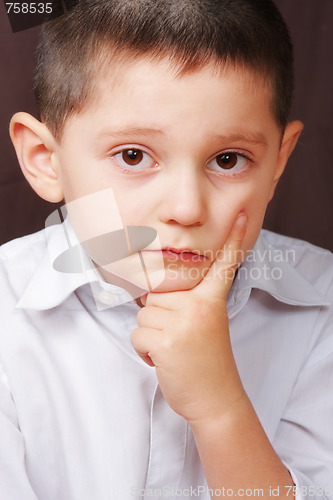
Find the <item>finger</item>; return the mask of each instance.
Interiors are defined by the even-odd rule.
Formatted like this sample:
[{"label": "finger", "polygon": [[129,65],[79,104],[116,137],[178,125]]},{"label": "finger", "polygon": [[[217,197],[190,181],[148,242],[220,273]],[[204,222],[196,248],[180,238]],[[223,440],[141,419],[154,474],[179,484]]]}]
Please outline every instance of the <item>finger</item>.
[{"label": "finger", "polygon": [[140,309],[137,315],[137,322],[140,327],[145,327],[154,329],[162,331],[165,327],[169,326],[173,316],[172,311],[164,309],[159,307],[151,306],[147,306],[141,309]]},{"label": "finger", "polygon": [[242,262],[243,258],[243,253],[241,250],[242,244],[246,233],[247,221],[247,215],[242,211],[237,217],[233,225],[226,241],[223,247],[220,251],[218,255],[219,257],[218,262],[224,263],[226,267],[236,267]]},{"label": "finger", "polygon": [[162,308],[168,310],[168,311],[181,309],[183,307],[181,305],[186,297],[185,295],[185,291],[171,291],[169,292],[150,292],[147,297],[146,302],[146,306],[153,306]]},{"label": "finger", "polygon": [[131,334],[130,339],[134,349],[139,356],[144,362],[150,366],[155,366],[155,365],[151,357],[151,349],[155,346],[159,344],[159,339],[161,335],[161,332],[157,330],[150,328],[140,327],[133,330]]},{"label": "finger", "polygon": [[147,293],[143,295],[140,297],[141,304],[144,306],[146,306],[147,295],[148,295]]},{"label": "finger", "polygon": [[237,268],[242,262],[244,257],[241,249],[245,234],[246,234],[247,220],[247,216],[243,211],[236,217],[223,248],[218,252],[216,257],[209,270],[200,284],[196,288],[196,292],[212,294],[221,299],[226,299],[228,293],[233,282]]}]

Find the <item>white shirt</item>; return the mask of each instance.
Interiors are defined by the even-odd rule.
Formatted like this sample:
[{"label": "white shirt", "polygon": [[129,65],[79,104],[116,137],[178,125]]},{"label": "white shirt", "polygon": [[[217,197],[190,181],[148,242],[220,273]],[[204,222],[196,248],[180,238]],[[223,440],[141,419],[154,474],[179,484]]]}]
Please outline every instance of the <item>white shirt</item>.
[{"label": "white shirt", "polygon": [[[0,499],[8,500],[120,500],[198,498],[205,500],[210,498],[191,430],[186,421],[171,410],[161,395],[154,370],[146,365],[133,350],[129,337],[136,325],[137,304],[126,291],[97,279],[94,286],[101,291],[100,300],[114,306],[98,311],[86,274],[57,273],[52,267],[46,247],[45,230],[16,240],[1,247],[0,287],[0,346],[1,368],[0,393]],[[301,241],[262,230],[252,254],[240,269],[228,297],[231,341],[238,369],[244,386],[267,435],[281,459],[290,471],[297,488],[296,499],[333,499],[333,311],[333,259],[331,253]],[[57,247],[62,228],[56,225],[51,231],[51,246]],[[229,496],[221,490],[216,496]]]}]

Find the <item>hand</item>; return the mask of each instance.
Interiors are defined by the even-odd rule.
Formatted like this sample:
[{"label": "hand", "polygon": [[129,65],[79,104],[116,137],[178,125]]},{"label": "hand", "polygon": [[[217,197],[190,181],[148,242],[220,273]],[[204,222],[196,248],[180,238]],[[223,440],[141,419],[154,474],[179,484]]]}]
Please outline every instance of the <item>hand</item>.
[{"label": "hand", "polygon": [[140,357],[148,364],[155,367],[160,387],[165,398],[171,408],[191,423],[226,412],[245,395],[235,363],[230,343],[226,305],[227,296],[233,282],[236,270],[240,263],[240,251],[246,230],[247,216],[241,212],[236,219],[225,243],[203,279],[198,285],[190,290],[161,293],[149,293],[144,300],[145,306],[138,312],[137,319],[139,327],[132,331],[131,340],[134,348]]}]

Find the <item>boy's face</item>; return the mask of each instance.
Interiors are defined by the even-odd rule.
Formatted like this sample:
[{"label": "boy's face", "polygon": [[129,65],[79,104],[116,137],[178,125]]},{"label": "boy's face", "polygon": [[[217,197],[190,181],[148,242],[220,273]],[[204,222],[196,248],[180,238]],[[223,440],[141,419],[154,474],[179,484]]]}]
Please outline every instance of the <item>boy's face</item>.
[{"label": "boy's face", "polygon": [[[210,67],[176,78],[167,62],[138,61],[129,63],[115,78],[111,73],[99,83],[97,104],[84,112],[67,120],[61,143],[55,144],[56,167],[66,202],[109,188],[113,190],[124,226],[131,225],[153,227],[158,233],[162,248],[189,249],[203,257],[187,253],[180,257],[165,249],[163,254],[166,278],[156,291],[182,290],[192,288],[202,279],[218,251],[223,245],[238,213],[243,210],[248,215],[248,225],[243,245],[244,254],[253,247],[260,230],[267,205],[273,194],[276,182],[283,169],[286,158],[280,151],[281,132],[271,112],[271,91],[264,79],[244,69],[227,67],[221,77]],[[145,252],[144,258],[153,263],[157,253]],[[103,218],[103,213],[98,213],[96,219]]]}]

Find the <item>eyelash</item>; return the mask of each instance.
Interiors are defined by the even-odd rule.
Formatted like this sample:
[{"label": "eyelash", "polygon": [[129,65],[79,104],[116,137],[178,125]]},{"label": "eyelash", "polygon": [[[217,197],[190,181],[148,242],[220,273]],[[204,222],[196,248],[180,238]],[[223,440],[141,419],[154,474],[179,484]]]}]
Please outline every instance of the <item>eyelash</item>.
[{"label": "eyelash", "polygon": [[[125,151],[131,150],[140,151],[145,154],[151,157],[153,161],[154,161],[150,154],[140,147],[136,146],[132,146],[130,145],[125,147],[124,147],[109,154],[108,153],[108,157],[112,160],[117,161],[113,159],[116,155],[121,153]],[[124,173],[131,175],[142,175],[146,173],[147,173],[148,168],[144,169],[129,169],[123,166],[118,164],[120,170]],[[154,167],[158,165],[156,161]]]},{"label": "eyelash", "polygon": [[[210,171],[214,175],[232,178],[240,177],[246,173],[249,169],[249,165],[247,165],[239,171],[232,173],[225,173],[229,170],[227,168],[224,173],[223,169],[220,171],[215,171],[211,168]],[[251,164],[254,164],[254,160],[253,160],[246,154],[237,150],[230,149],[217,154],[211,159],[207,163],[207,165],[215,159],[222,155],[235,154],[239,157],[244,159]],[[114,157],[118,154],[132,149],[143,153],[151,157],[153,161],[154,161],[150,154],[140,147],[130,145],[109,154],[108,157],[112,160],[114,160]],[[144,175],[150,168],[140,169],[129,169],[123,166],[118,167],[123,173],[131,175]],[[159,165],[156,161],[153,168]]]},{"label": "eyelash", "polygon": [[254,160],[253,160],[246,154],[237,150],[235,150],[229,149],[231,150],[226,150],[217,154],[210,160],[206,163],[208,164],[219,157],[219,156],[231,154],[236,154],[238,158],[239,157],[242,158],[248,162],[247,165],[240,170],[235,172],[227,173],[230,171],[227,169],[223,170],[222,167],[220,171],[216,171],[212,169],[209,171],[215,175],[230,178],[234,178],[243,176],[248,170],[250,167],[249,163],[254,165]]}]

